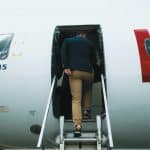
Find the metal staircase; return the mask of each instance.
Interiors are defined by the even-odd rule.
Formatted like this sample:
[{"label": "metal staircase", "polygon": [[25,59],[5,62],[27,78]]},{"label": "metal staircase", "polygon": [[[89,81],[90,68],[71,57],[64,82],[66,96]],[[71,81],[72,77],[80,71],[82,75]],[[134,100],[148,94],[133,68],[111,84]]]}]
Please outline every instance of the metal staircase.
[{"label": "metal staircase", "polygon": [[97,146],[97,150],[101,150],[101,118],[98,114],[98,116],[96,116],[96,120],[85,120],[83,121],[82,136],[80,137],[74,137],[73,130],[73,125],[71,120],[68,121],[64,120],[64,116],[61,116],[60,119],[60,150],[64,150],[66,145],[67,144],[71,144],[75,143],[80,145],[81,146],[83,144],[96,144]]},{"label": "metal staircase", "polygon": [[[107,150],[111,150],[113,147],[113,143],[111,127],[109,114],[108,107],[106,91],[105,85],[105,81],[103,75],[101,75],[101,79],[103,95],[105,111],[101,118],[100,114],[96,116],[95,120],[83,120],[82,136],[77,138],[78,137],[74,137],[73,131],[73,127],[72,120],[66,120],[65,121],[64,116],[60,116],[60,143],[59,148],[60,150],[64,150],[67,144],[76,143],[80,145],[90,143],[96,145],[97,150],[101,150],[104,143],[106,144],[105,147]],[[56,76],[55,76],[51,85],[48,101],[46,107],[41,130],[37,145],[37,148],[41,148],[43,139],[43,135],[45,131],[45,127],[47,119],[49,108],[51,103],[51,99],[54,87],[56,80]],[[106,123],[105,126],[106,130],[107,130],[105,134],[102,132],[102,123],[104,119]]]},{"label": "metal staircase", "polygon": [[[111,127],[109,114],[108,107],[106,91],[105,84],[104,76],[102,74],[101,76],[101,80],[103,95],[105,111],[105,115],[104,113],[102,118],[100,115],[98,115],[96,116],[96,120],[83,120],[83,124],[82,133],[81,137],[75,137],[74,138],[72,121],[64,120],[64,116],[60,116],[60,145],[59,149],[62,150],[64,150],[67,144],[75,143],[80,145],[89,143],[97,145],[96,146],[97,150],[101,150],[104,144],[105,144],[105,148],[108,150],[111,150],[113,147],[113,143]],[[105,120],[106,124],[105,124],[107,132],[105,135],[102,133],[102,121]]]}]

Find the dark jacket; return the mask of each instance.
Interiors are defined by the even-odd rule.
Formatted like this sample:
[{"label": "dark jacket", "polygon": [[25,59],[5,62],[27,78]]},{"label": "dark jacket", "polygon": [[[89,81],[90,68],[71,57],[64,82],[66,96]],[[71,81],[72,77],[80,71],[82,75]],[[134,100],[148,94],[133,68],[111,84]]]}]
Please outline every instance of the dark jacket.
[{"label": "dark jacket", "polygon": [[66,68],[70,68],[72,70],[78,70],[83,71],[92,72],[93,65],[96,64],[96,53],[94,47],[90,41],[86,39],[79,36],[75,36],[75,37],[65,39],[61,48],[61,56],[62,62],[64,69]]}]

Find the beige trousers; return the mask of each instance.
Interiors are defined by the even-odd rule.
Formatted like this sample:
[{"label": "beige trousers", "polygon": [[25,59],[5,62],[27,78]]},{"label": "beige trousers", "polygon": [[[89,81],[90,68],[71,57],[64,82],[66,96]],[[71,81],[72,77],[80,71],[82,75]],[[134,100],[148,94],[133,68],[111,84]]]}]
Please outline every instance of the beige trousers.
[{"label": "beige trousers", "polygon": [[79,71],[76,70],[72,71],[70,76],[69,77],[69,81],[70,87],[72,98],[72,116],[74,125],[78,124],[81,125],[82,123],[82,116],[81,101],[83,98],[83,108],[85,108],[89,109],[91,106],[92,89],[93,73],[86,72],[84,71]]}]

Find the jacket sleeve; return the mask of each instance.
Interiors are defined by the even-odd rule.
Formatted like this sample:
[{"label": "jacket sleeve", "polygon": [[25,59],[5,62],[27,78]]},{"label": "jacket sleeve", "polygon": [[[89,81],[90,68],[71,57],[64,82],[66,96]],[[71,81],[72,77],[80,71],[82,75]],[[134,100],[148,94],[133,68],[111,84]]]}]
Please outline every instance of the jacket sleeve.
[{"label": "jacket sleeve", "polygon": [[69,67],[68,62],[68,50],[67,39],[65,39],[62,45],[61,50],[61,56],[62,64],[64,69]]}]

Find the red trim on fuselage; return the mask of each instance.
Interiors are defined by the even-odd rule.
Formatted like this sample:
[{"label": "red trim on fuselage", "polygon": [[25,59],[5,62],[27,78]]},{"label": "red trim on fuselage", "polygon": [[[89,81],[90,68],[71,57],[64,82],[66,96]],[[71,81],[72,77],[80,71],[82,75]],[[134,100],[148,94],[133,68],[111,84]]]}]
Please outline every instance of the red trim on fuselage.
[{"label": "red trim on fuselage", "polygon": [[141,64],[142,80],[144,82],[150,82],[150,57],[147,53],[145,46],[145,39],[150,38],[150,35],[147,29],[141,29],[137,30],[134,30],[136,38],[139,51],[140,60]]}]

